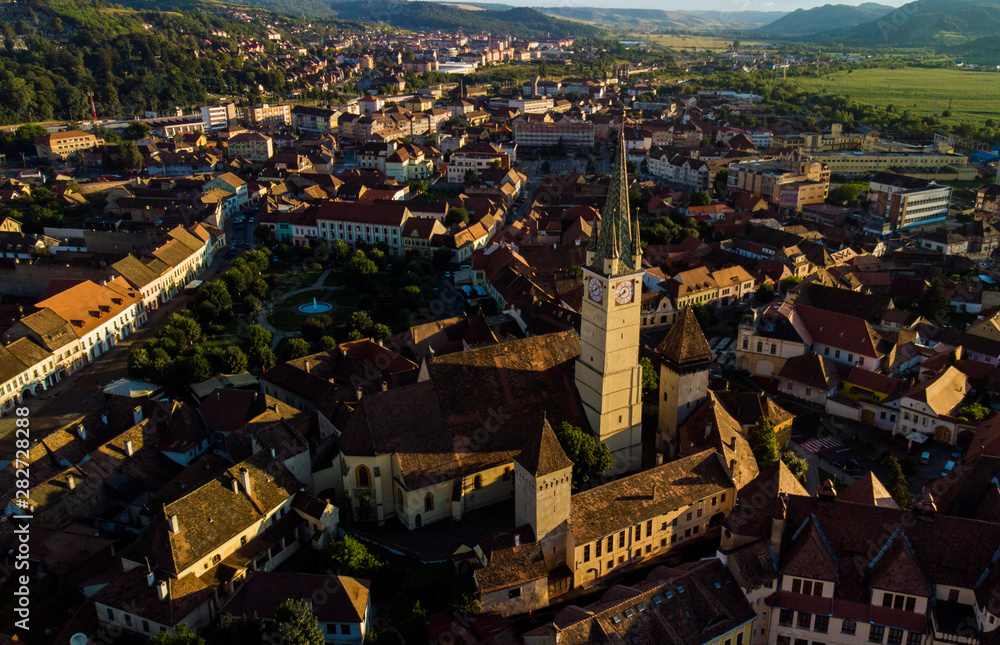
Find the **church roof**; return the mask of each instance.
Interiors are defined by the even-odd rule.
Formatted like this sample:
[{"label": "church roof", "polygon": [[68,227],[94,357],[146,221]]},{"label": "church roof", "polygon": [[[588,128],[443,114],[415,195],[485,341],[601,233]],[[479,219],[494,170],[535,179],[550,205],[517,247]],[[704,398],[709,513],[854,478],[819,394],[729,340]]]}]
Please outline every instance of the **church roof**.
[{"label": "church roof", "polygon": [[539,432],[530,438],[526,446],[516,458],[516,461],[522,465],[526,471],[534,476],[544,476],[573,466],[572,462],[566,455],[546,417],[542,422]]},{"label": "church roof", "polygon": [[680,365],[711,360],[712,352],[692,308],[688,306],[683,309],[679,317],[667,334],[658,349],[664,357],[674,363]]}]

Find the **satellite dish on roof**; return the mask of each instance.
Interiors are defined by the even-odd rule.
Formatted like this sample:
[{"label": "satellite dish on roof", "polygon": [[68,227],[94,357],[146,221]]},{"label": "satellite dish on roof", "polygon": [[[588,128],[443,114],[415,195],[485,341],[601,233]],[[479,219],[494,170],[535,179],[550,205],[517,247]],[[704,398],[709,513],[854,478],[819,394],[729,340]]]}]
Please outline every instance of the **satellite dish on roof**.
[{"label": "satellite dish on roof", "polygon": [[70,639],[70,645],[87,645],[89,640],[88,636],[84,633],[75,633]]}]

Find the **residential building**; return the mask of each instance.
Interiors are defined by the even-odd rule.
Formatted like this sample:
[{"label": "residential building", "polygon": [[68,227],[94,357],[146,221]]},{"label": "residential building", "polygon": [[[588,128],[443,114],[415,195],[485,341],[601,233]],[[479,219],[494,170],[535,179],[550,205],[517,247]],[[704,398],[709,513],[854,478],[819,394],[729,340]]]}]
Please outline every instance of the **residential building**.
[{"label": "residential building", "polygon": [[976,196],[975,211],[996,216],[1000,214],[1000,183],[996,184],[990,185],[978,189]]},{"label": "residential building", "polygon": [[301,106],[295,106],[291,111],[292,125],[302,132],[319,133],[336,132],[340,112],[336,110],[315,107]]},{"label": "residential building", "polygon": [[76,153],[95,148],[104,145],[104,141],[93,134],[70,130],[43,135],[34,140],[37,157],[53,161],[62,161]]},{"label": "residential building", "polygon": [[244,108],[244,121],[251,126],[274,125],[287,125],[291,124],[291,105],[275,105],[263,104],[261,105]]},{"label": "residential building", "polygon": [[654,148],[647,154],[647,162],[650,174],[661,178],[671,185],[691,192],[706,191],[710,190],[713,173],[709,165],[704,161],[677,154],[671,154],[664,149]]},{"label": "residential building", "polygon": [[433,148],[411,144],[402,144],[384,158],[384,172],[399,183],[404,184],[411,181],[428,179],[435,174],[437,163],[441,157],[440,153]]},{"label": "residential building", "polygon": [[288,599],[301,600],[309,604],[318,621],[326,643],[333,645],[362,645],[372,620],[373,612],[370,596],[371,581],[344,576],[320,575],[305,573],[286,573],[262,570],[251,573],[246,580],[227,601],[220,611],[222,615],[247,618],[258,617],[268,624],[273,618],[275,608]]},{"label": "residential building", "polygon": [[965,255],[969,250],[969,239],[960,233],[954,231],[943,229],[937,229],[935,230],[922,233],[918,236],[918,244],[920,248],[936,251],[948,255]]},{"label": "residential building", "polygon": [[[755,611],[723,565],[719,561],[708,560],[680,565],[675,568],[657,567],[640,583],[627,586],[617,586],[605,592],[600,600],[583,607],[572,605],[558,614],[551,622],[526,633],[523,638],[525,645],[588,645],[592,643],[656,643],[664,645],[749,645],[754,631]],[[699,617],[706,607],[714,607],[712,621],[708,626]]]},{"label": "residential building", "polygon": [[226,218],[241,211],[251,204],[251,198],[256,196],[251,194],[246,181],[231,172],[227,172],[216,176],[202,185],[202,192],[206,194],[215,189],[219,189],[229,196],[222,201],[223,214]]},{"label": "residential building", "polygon": [[469,170],[473,171],[478,179],[484,171],[498,166],[503,169],[510,169],[510,155],[492,143],[469,143],[452,153],[447,165],[446,179],[450,183],[464,183],[466,174]]},{"label": "residential building", "polygon": [[819,354],[809,353],[788,358],[772,377],[777,379],[779,392],[819,406],[825,406],[828,399],[835,396],[839,387],[841,370],[833,361]]},{"label": "residential building", "polygon": [[951,198],[951,187],[937,184],[931,181],[888,172],[878,172],[870,181],[867,196],[869,215],[873,221],[870,227],[876,235],[944,222],[947,216]]},{"label": "residential building", "polygon": [[23,337],[5,346],[0,346],[0,415],[5,415],[21,404],[54,385],[60,380],[53,354],[29,338]]},{"label": "residential building", "polygon": [[238,117],[237,109],[234,103],[226,103],[212,106],[202,106],[200,110],[206,130],[224,130],[235,124]]},{"label": "residential building", "polygon": [[968,166],[968,158],[963,155],[931,151],[912,153],[887,153],[872,151],[834,151],[830,152],[808,152],[808,159],[825,164],[833,174],[852,176],[861,176],[873,173],[905,171],[912,174],[929,175],[933,178],[937,173],[972,179],[976,176],[976,168]]},{"label": "residential building", "polygon": [[[922,443],[928,438],[934,438],[949,444],[957,443],[962,422],[957,418],[958,409],[962,406],[970,392],[968,377],[954,366],[950,366],[935,377],[921,382],[901,395],[899,416],[893,434],[902,436],[911,441]],[[968,423],[969,438],[973,434],[974,424]]]},{"label": "residential building", "polygon": [[739,326],[739,335],[736,342],[735,351],[737,367],[755,376],[775,377],[788,359],[804,354],[813,344],[812,336],[797,313],[793,304],[785,302],[771,304],[762,314],[752,309],[745,315]]},{"label": "residential building", "polygon": [[6,341],[28,338],[55,355],[56,370],[60,377],[73,372],[98,358],[136,330],[140,293],[123,279],[117,278],[103,285],[88,281],[77,283],[35,304],[37,311],[19,320],[3,335]]},{"label": "residential building", "polygon": [[[817,639],[849,645],[864,645],[868,643],[927,645],[935,643],[989,643],[994,641],[998,624],[991,599],[998,586],[994,557],[1000,545],[1000,525],[993,520],[967,519],[940,512],[933,497],[926,494],[913,511],[886,505],[843,500],[829,487],[816,497],[780,492],[767,481],[742,491],[736,507],[726,520],[719,556],[752,597],[768,596],[762,608],[767,617],[766,642],[773,645],[788,645]],[[957,562],[952,555],[963,554]],[[869,549],[859,545],[879,545]]]},{"label": "residential building", "polygon": [[227,143],[227,147],[230,159],[240,158],[255,162],[262,163],[271,158],[274,154],[273,140],[268,136],[255,132],[242,132],[230,138]]},{"label": "residential building", "polygon": [[[728,187],[731,192],[743,192],[762,197],[773,205],[781,205],[781,189],[792,184],[802,184],[807,187],[816,184],[828,186],[831,172],[829,166],[819,162],[802,160],[792,157],[777,160],[744,162],[734,163],[729,166]],[[825,199],[826,194],[822,188],[806,188],[803,194],[803,199],[812,199],[822,192],[824,197],[818,201]],[[798,189],[787,188],[786,201],[798,195]],[[804,203],[817,203],[812,200]]]},{"label": "residential building", "polygon": [[594,147],[595,125],[591,122],[577,122],[561,121],[552,123],[542,122],[520,122],[514,124],[514,140],[517,145],[528,147],[552,147],[560,145],[571,148],[590,148]]},{"label": "residential building", "polygon": [[340,239],[352,246],[360,240],[372,245],[383,242],[388,246],[389,254],[399,256],[403,254],[402,231],[406,221],[412,216],[406,205],[386,204],[374,204],[326,201],[317,206],[315,216],[318,236],[330,242]]}]

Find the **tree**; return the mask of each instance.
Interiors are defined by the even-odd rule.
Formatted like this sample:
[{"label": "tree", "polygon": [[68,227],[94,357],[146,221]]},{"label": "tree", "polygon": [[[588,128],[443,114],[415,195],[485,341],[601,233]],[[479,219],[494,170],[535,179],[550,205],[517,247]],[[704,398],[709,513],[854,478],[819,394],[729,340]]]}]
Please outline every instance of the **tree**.
[{"label": "tree", "polygon": [[254,615],[237,617],[229,615],[223,615],[219,620],[219,626],[212,635],[212,645],[258,645],[262,644],[261,619],[255,612]]},{"label": "tree", "polygon": [[785,463],[791,473],[797,478],[804,482],[809,468],[808,460],[798,456],[795,452],[790,449],[786,449],[781,452],[781,461]]},{"label": "tree", "polygon": [[262,246],[267,244],[271,239],[271,232],[270,228],[263,224],[258,224],[254,229],[253,234],[257,243]]},{"label": "tree", "polygon": [[337,343],[334,337],[327,335],[323,335],[317,342],[317,346],[320,351],[326,351],[328,352],[337,349]]},{"label": "tree", "polygon": [[174,342],[180,349],[184,349],[191,345],[198,344],[204,340],[204,334],[200,325],[193,318],[180,314],[173,314],[167,321],[166,325],[157,334],[157,338],[168,338]]},{"label": "tree", "polygon": [[455,225],[455,224],[466,225],[470,222],[470,215],[467,209],[461,206],[449,208],[448,212],[444,219],[444,224],[449,227]]},{"label": "tree", "polygon": [[308,356],[311,352],[309,343],[304,338],[289,338],[285,344],[285,352],[288,360],[292,360]]},{"label": "tree", "polygon": [[454,261],[454,250],[446,247],[438,247],[433,253],[433,263],[438,266],[444,266]]},{"label": "tree", "polygon": [[644,396],[653,393],[658,393],[659,385],[659,375],[655,367],[648,358],[644,357],[639,360],[640,367],[642,368],[642,388]]},{"label": "tree", "polygon": [[143,164],[143,157],[135,143],[130,141],[119,144],[117,158],[111,164],[110,170],[121,172],[129,170],[133,170],[141,168]]},{"label": "tree", "polygon": [[314,342],[320,339],[332,325],[332,319],[326,315],[319,315],[306,320],[301,324],[300,329],[303,338],[310,342]]},{"label": "tree", "polygon": [[939,277],[935,277],[932,281],[930,285],[926,287],[917,304],[917,308],[921,315],[928,317],[933,317],[945,308],[947,304],[942,281]]},{"label": "tree", "polygon": [[196,296],[195,301],[199,303],[206,302],[211,303],[220,314],[227,316],[231,314],[233,305],[233,300],[225,281],[223,280],[215,280],[202,286]]},{"label": "tree", "polygon": [[189,629],[186,623],[181,623],[176,629],[169,631],[161,631],[149,640],[150,645],[207,645],[206,640]]},{"label": "tree", "polygon": [[691,195],[689,206],[706,206],[712,204],[712,199],[708,192],[704,191],[700,191]]},{"label": "tree", "polygon": [[370,552],[365,545],[347,534],[344,538],[333,540],[326,550],[326,554],[330,561],[330,568],[339,575],[371,579],[376,576],[385,565]]},{"label": "tree", "polygon": [[468,184],[472,184],[476,183],[478,178],[475,169],[467,169],[463,175],[463,183]]},{"label": "tree", "polygon": [[974,402],[969,405],[960,408],[958,412],[958,418],[965,421],[977,423],[986,419],[990,414],[990,409],[976,402]]},{"label": "tree", "polygon": [[214,371],[226,374],[234,374],[246,371],[248,364],[248,359],[244,351],[240,347],[233,345],[223,348],[215,348],[206,352],[206,355]]},{"label": "tree", "polygon": [[143,347],[136,347],[130,351],[128,362],[128,368],[129,372],[132,376],[140,379],[145,378],[150,366],[151,361],[148,351]]},{"label": "tree", "polygon": [[268,642],[277,642],[286,645],[325,645],[325,636],[319,626],[318,619],[305,601],[298,599],[287,599],[277,606],[271,623],[268,630]]},{"label": "tree", "polygon": [[572,491],[579,491],[591,486],[599,485],[601,478],[613,464],[613,459],[607,446],[600,442],[593,436],[566,422],[562,422],[554,429],[556,436],[568,458],[573,462],[572,477]]},{"label": "tree", "polygon": [[424,304],[424,297],[419,287],[415,285],[404,286],[397,294],[396,297],[397,308],[402,309],[415,310]]},{"label": "tree", "polygon": [[369,335],[376,340],[383,340],[391,335],[391,329],[385,324],[378,323],[371,326],[369,330]]},{"label": "tree", "polygon": [[717,305],[714,303],[708,303],[706,304],[699,304],[693,305],[693,311],[702,329],[709,329],[718,323]]},{"label": "tree", "polygon": [[141,121],[132,121],[125,129],[125,137],[133,141],[148,138],[152,132],[152,128],[147,124]]},{"label": "tree", "polygon": [[786,293],[793,287],[803,282],[803,278],[796,276],[789,276],[789,277],[782,279],[780,283],[781,290]]},{"label": "tree", "polygon": [[748,433],[748,442],[756,460],[760,471],[765,471],[777,464],[780,458],[778,445],[773,425],[767,418],[761,417]]},{"label": "tree", "polygon": [[912,508],[913,504],[912,496],[908,489],[907,481],[899,461],[894,457],[890,455],[883,459],[881,463],[888,471],[888,490],[893,499],[901,509],[908,510]]},{"label": "tree", "polygon": [[336,262],[342,262],[348,258],[350,254],[350,249],[344,240],[340,239],[336,239],[330,246],[330,259]]},{"label": "tree", "polygon": [[344,268],[345,277],[354,285],[359,286],[369,277],[378,273],[378,266],[371,260],[362,254],[356,256],[347,262]]},{"label": "tree", "polygon": [[755,301],[761,305],[770,303],[773,299],[774,295],[774,288],[772,284],[767,282],[762,282],[757,288],[755,292]]}]

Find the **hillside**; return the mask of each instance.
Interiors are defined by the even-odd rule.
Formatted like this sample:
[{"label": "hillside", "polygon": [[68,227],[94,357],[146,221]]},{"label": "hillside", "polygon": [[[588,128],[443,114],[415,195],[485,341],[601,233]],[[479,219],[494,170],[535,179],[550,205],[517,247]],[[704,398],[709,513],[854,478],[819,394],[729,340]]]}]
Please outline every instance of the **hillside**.
[{"label": "hillside", "polygon": [[721,26],[732,28],[752,28],[772,23],[788,13],[781,11],[723,11],[707,10],[701,11],[689,10],[684,12],[717,23]]},{"label": "hillside", "polygon": [[799,9],[757,30],[760,35],[797,37],[834,30],[850,28],[882,17],[892,11],[894,7],[873,3],[865,3],[857,6],[838,4],[829,4],[811,9]]},{"label": "hillside", "polygon": [[339,18],[380,22],[404,29],[423,29],[462,30],[468,33],[483,31],[522,37],[596,37],[602,32],[595,26],[559,19],[530,8],[515,8],[504,10],[468,10],[433,2],[390,0],[352,0],[345,2],[334,2],[330,4]]},{"label": "hillside", "polygon": [[652,9],[611,9],[569,6],[571,7],[540,7],[539,10],[548,15],[595,24],[610,28],[627,28],[634,31],[651,32],[663,29],[691,29],[708,28],[719,25],[714,21],[685,13]]},{"label": "hillside", "polygon": [[820,35],[824,39],[841,41],[849,44],[880,45],[892,47],[943,47],[970,42],[978,38],[995,36],[1000,30],[1000,0],[917,0],[892,11],[879,18],[853,27],[828,32]]}]

